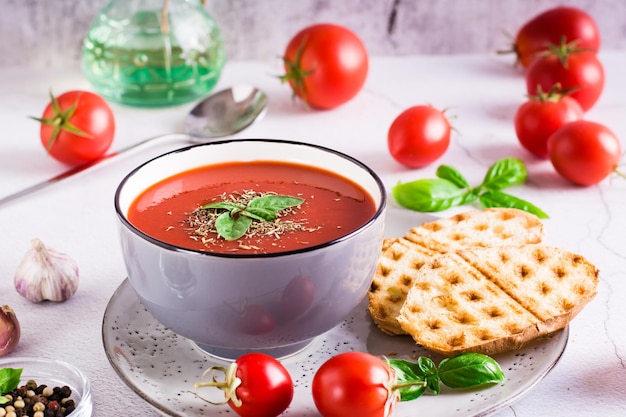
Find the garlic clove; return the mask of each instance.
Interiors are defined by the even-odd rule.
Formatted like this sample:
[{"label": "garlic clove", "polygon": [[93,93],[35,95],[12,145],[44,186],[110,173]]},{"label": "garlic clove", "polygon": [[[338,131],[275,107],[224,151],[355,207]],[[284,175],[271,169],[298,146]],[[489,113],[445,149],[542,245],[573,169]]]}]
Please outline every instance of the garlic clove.
[{"label": "garlic clove", "polygon": [[77,264],[71,257],[52,248],[46,247],[39,238],[31,239],[31,249],[26,253],[17,270],[14,279],[15,289],[25,298],[33,302],[49,301],[60,302],[67,300],[77,291],[79,279],[79,272]]},{"label": "garlic clove", "polygon": [[15,313],[11,307],[7,305],[0,307],[0,357],[8,354],[13,351],[18,344],[21,334],[19,322]]}]

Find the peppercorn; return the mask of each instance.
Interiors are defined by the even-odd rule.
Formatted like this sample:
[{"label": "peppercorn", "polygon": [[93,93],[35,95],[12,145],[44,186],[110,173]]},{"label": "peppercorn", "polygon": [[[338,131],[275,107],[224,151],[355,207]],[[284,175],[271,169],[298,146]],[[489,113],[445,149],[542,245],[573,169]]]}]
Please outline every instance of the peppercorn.
[{"label": "peppercorn", "polygon": [[4,404],[0,405],[0,417],[64,417],[75,411],[75,402],[70,397],[72,393],[68,386],[54,387],[50,387],[46,385],[38,385],[34,380],[29,380],[26,384],[17,388],[11,392],[4,395],[7,400]]}]

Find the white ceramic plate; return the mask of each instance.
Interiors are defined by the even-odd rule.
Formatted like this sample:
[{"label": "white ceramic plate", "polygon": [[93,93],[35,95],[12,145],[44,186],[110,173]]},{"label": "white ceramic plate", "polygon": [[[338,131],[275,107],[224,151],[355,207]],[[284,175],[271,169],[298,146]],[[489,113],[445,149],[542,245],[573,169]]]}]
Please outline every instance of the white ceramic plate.
[{"label": "white ceramic plate", "polygon": [[[158,323],[141,304],[129,282],[125,280],[111,298],[104,315],[102,332],[105,351],[111,364],[122,380],[135,392],[165,416],[196,417],[233,416],[229,406],[214,406],[201,401],[193,392],[193,386],[205,369],[220,362],[204,353],[188,340],[177,335]],[[412,417],[419,415],[434,417],[471,417],[491,415],[519,399],[543,379],[558,362],[567,345],[568,328],[548,338],[535,342],[521,350],[495,356],[507,377],[502,384],[481,390],[453,390],[443,387],[440,396],[426,394],[414,401],[399,403],[394,410],[393,417]],[[353,350],[408,359],[421,355],[430,357],[437,363],[442,359],[415,345],[410,337],[393,337],[382,334],[371,321],[364,300],[344,322],[317,339],[303,351],[282,360],[295,382],[295,395],[292,403],[284,415],[303,417],[318,417],[310,392],[310,384],[315,371],[329,358],[341,352]],[[388,211],[386,231],[387,236],[402,236],[413,226],[433,219],[433,216],[392,208]],[[217,401],[221,392],[206,388],[198,393]]]}]

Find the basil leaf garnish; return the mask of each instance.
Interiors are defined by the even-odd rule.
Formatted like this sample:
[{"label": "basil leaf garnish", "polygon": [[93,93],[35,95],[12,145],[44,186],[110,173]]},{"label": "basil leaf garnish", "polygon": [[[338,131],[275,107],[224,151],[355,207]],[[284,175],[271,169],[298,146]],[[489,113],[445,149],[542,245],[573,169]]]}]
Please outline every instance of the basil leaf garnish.
[{"label": "basil leaf garnish", "polygon": [[494,163],[488,170],[482,184],[483,187],[491,190],[500,190],[515,185],[524,183],[527,177],[527,171],[523,162],[516,158],[505,158]]},{"label": "basil leaf garnish", "polygon": [[427,383],[426,380],[426,376],[418,364],[410,361],[398,359],[386,359],[387,362],[394,370],[396,378],[396,388],[400,395],[400,401],[408,401],[416,399],[423,395],[426,390]]},{"label": "basil leaf garnish", "polygon": [[456,168],[446,165],[439,166],[436,172],[437,178],[433,179],[419,179],[415,181],[404,183],[399,183],[392,189],[392,193],[397,203],[406,208],[421,212],[433,212],[445,210],[453,206],[458,206],[472,203],[477,200],[485,207],[498,207],[515,208],[529,212],[541,218],[550,217],[538,207],[526,201],[500,192],[504,188],[524,183],[527,177],[527,171],[523,162],[519,159],[510,157],[495,162],[488,170],[481,184],[472,188],[464,177]]},{"label": "basil leaf garnish", "polygon": [[268,195],[260,197],[254,199],[248,204],[248,208],[263,208],[274,212],[286,209],[287,208],[296,206],[302,203],[304,199],[295,197],[278,195]]},{"label": "basil leaf garnish", "polygon": [[[4,395],[14,390],[18,387],[23,369],[21,368],[2,368],[0,371],[0,394]],[[0,397],[0,404],[3,404],[9,401],[6,397]]]},{"label": "basil leaf garnish", "polygon": [[251,207],[249,206],[241,212],[241,214],[250,217],[255,220],[264,221],[270,221],[275,220],[277,216],[275,211],[264,208],[258,207]]},{"label": "basil leaf garnish", "polygon": [[427,357],[422,356],[418,358],[417,364],[424,374],[428,390],[429,390],[437,396],[440,392],[440,388],[438,372],[437,366],[435,364],[431,359]]},{"label": "basil leaf garnish", "polygon": [[461,203],[464,199],[465,191],[446,179],[423,179],[405,183],[399,183],[392,188],[392,193],[398,204],[416,211],[425,212],[432,212],[441,211]]},{"label": "basil leaf garnish", "polygon": [[470,188],[469,184],[463,175],[455,168],[451,166],[447,165],[442,165],[437,168],[436,175],[438,178],[445,179],[451,182],[460,188]]},{"label": "basil leaf garnish", "polygon": [[451,388],[467,388],[503,382],[504,374],[499,365],[494,359],[486,355],[474,353],[467,353],[442,360],[438,367],[429,357],[419,356],[416,362],[400,359],[384,359],[393,370],[395,377],[395,382],[390,388],[395,394],[399,394],[400,401],[409,401],[421,397],[427,389],[436,395],[440,395],[440,382]]},{"label": "basil leaf garnish", "polygon": [[479,196],[481,204],[485,207],[499,207],[516,208],[533,214],[540,218],[544,219],[549,217],[546,213],[536,206],[529,202],[519,198],[503,192],[493,190],[495,191],[488,191]]},{"label": "basil leaf garnish", "polygon": [[247,216],[232,217],[228,211],[220,215],[216,220],[215,225],[220,235],[227,240],[236,240],[244,235],[252,223],[253,219]]},{"label": "basil leaf garnish", "polygon": [[438,368],[438,374],[442,383],[451,388],[467,388],[488,384],[501,383],[504,379],[504,374],[498,363],[492,358],[486,355],[475,353],[466,353],[441,361]]},{"label": "basil leaf garnish", "polygon": [[220,202],[210,203],[203,206],[202,207],[202,208],[209,209],[223,209],[231,211],[240,211],[245,209],[245,206],[231,202],[227,201],[222,201]]},{"label": "basil leaf garnish", "polygon": [[302,204],[304,199],[296,197],[270,194],[254,198],[248,202],[247,206],[229,201],[223,201],[202,205],[203,209],[225,210],[227,211],[219,215],[215,221],[215,228],[220,236],[229,241],[235,240],[244,236],[254,221],[268,222],[275,220],[278,216],[277,212]]}]

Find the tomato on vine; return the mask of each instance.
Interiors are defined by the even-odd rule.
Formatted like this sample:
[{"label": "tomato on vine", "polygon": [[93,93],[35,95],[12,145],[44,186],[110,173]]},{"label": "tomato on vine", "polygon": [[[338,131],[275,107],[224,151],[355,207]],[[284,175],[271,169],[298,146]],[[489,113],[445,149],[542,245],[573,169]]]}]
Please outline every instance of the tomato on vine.
[{"label": "tomato on vine", "polygon": [[438,366],[428,357],[420,356],[415,362],[401,359],[383,359],[365,352],[345,352],[330,358],[317,370],[312,383],[312,393],[315,406],[323,417],[343,417],[348,416],[371,417],[389,417],[397,401],[410,401],[418,398],[428,390],[437,396],[440,392],[440,383],[452,388],[464,388],[484,386],[504,381],[504,374],[495,360],[485,355],[474,353],[468,353],[445,359]]},{"label": "tomato on vine", "polygon": [[556,84],[546,93],[538,86],[536,95],[532,96],[517,109],[514,118],[514,124],[517,137],[522,146],[537,157],[544,159],[548,158],[547,142],[550,135],[566,123],[582,119],[583,111],[577,101],[567,95],[567,91],[561,90],[560,85]]},{"label": "tomato on vine", "polygon": [[[225,392],[224,401],[216,402],[200,397],[205,401],[215,405],[228,404],[240,417],[276,417],[285,411],[293,400],[294,388],[293,381],[287,369],[276,359],[268,355],[260,353],[249,353],[243,355],[230,364],[228,368],[221,366],[212,366],[203,373],[202,378],[208,375],[212,378],[208,381],[195,383],[195,389],[206,387],[215,387]],[[224,380],[218,380],[217,374],[224,374]]]},{"label": "tomato on vine", "polygon": [[566,123],[548,138],[548,152],[550,161],[559,175],[576,184],[585,186],[597,184],[613,172],[617,172],[621,156],[621,144],[615,133],[605,126],[595,122],[583,120]]},{"label": "tomato on vine", "polygon": [[335,356],[328,360],[317,370],[312,383],[312,394],[317,410],[325,417],[343,417],[347,416],[372,417],[380,417],[389,416],[393,407],[400,397],[398,391],[392,389],[396,379],[392,368],[383,360],[375,356],[361,352],[347,352]]},{"label": "tomato on vine", "polygon": [[537,54],[547,50],[549,44],[559,44],[564,38],[566,42],[578,41],[578,47],[597,52],[600,46],[600,35],[596,22],[588,13],[578,8],[562,6],[547,10],[537,15],[525,23],[516,34],[512,50],[517,56],[517,60],[524,69],[528,67]]},{"label": "tomato on vine", "polygon": [[388,148],[394,159],[406,166],[412,168],[421,168],[427,166],[441,157],[449,147],[451,132],[451,126],[444,112],[429,105],[418,105],[407,109],[397,116],[391,125],[388,132]]},{"label": "tomato on vine", "polygon": [[40,118],[32,118],[41,123],[40,132],[41,143],[52,157],[68,165],[80,165],[94,160],[102,156],[111,146],[115,132],[115,121],[113,113],[107,102],[100,96],[91,92],[74,90],[55,97],[50,92],[50,101]]},{"label": "tomato on vine", "polygon": [[527,93],[535,96],[539,87],[545,91],[549,91],[557,82],[564,90],[571,90],[570,96],[578,101],[583,111],[587,111],[597,102],[604,88],[605,76],[603,66],[594,52],[579,47],[578,42],[568,43],[562,42],[557,45],[550,45],[550,50],[538,56],[527,69],[526,76]]},{"label": "tomato on vine", "polygon": [[342,26],[331,24],[316,24],[303,29],[294,36],[287,45],[283,58],[286,74],[280,77],[281,81],[288,82],[294,94],[312,107],[320,109],[332,109],[350,100],[360,91],[364,84],[368,73],[368,53],[361,39],[352,31]]}]

